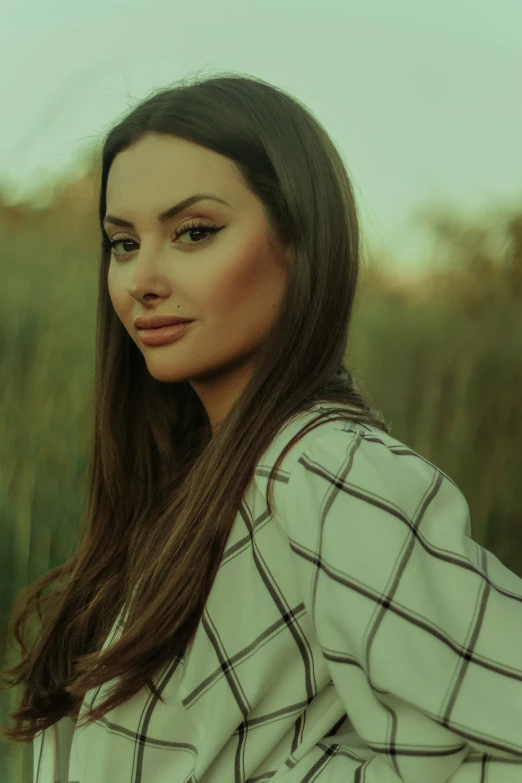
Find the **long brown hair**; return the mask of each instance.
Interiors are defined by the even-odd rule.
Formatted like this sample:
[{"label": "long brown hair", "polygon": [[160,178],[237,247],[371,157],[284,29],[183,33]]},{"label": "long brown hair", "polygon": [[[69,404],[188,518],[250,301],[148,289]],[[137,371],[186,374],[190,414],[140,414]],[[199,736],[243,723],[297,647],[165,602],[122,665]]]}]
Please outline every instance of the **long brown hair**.
[{"label": "long brown hair", "polygon": [[[204,407],[188,382],[160,383],[149,374],[144,359],[113,310],[107,283],[110,252],[102,247],[99,268],[94,389],[86,511],[75,556],[24,588],[13,605],[7,627],[23,650],[21,663],[2,672],[10,687],[23,684],[20,708],[8,715],[17,722],[15,728],[0,727],[0,733],[10,742],[26,742],[80,705],[86,692],[116,677],[116,686],[104,702],[84,714],[77,725],[88,726],[147,685],[160,698],[151,679],[154,672],[175,655],[183,655],[194,637],[242,497],[251,480],[257,462],[285,422],[319,402],[342,404],[337,418],[365,423],[391,432],[382,415],[365,403],[352,373],[344,365],[360,267],[359,224],[353,191],[344,163],[322,125],[304,105],[280,89],[257,78],[228,73],[184,81],[152,93],[111,128],[103,142],[99,204],[100,232],[103,241],[107,178],[114,157],[148,133],[167,134],[186,139],[229,158],[263,204],[276,238],[293,249],[287,288],[277,320],[260,352],[252,378],[214,434]],[[123,606],[129,611],[120,640],[101,651],[105,638]],[[272,512],[272,481],[286,448],[270,475],[266,500]],[[34,629],[32,644],[26,644],[27,625]]]}]

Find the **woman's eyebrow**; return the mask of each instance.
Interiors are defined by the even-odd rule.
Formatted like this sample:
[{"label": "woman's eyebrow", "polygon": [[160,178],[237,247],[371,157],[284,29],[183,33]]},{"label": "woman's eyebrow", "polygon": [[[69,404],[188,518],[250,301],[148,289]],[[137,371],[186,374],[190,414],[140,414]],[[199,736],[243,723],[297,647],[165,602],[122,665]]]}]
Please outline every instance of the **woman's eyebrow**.
[{"label": "woman's eyebrow", "polygon": [[[209,194],[195,194],[185,199],[161,213],[157,217],[158,221],[163,224],[176,215],[197,202],[204,200],[211,200],[219,202],[231,208],[227,202],[216,196]],[[123,227],[134,228],[134,223],[112,215],[106,215],[103,221],[104,224],[109,223]]]}]

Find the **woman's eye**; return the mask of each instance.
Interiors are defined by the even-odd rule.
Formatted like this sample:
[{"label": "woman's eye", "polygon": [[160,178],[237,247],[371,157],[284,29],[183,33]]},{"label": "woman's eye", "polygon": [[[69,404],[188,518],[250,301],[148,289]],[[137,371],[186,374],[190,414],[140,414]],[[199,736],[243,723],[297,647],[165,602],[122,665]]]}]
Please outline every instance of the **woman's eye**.
[{"label": "woman's eye", "polygon": [[213,224],[209,225],[202,223],[194,222],[188,225],[187,225],[180,229],[175,233],[177,237],[190,233],[191,234],[195,232],[198,233],[208,233],[212,234],[216,233],[221,230],[222,226],[217,226]]}]

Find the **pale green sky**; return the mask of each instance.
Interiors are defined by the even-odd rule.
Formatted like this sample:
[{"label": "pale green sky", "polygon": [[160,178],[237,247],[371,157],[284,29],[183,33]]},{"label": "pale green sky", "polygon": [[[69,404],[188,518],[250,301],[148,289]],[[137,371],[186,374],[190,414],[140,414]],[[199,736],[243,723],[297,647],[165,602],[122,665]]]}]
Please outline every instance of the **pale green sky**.
[{"label": "pale green sky", "polygon": [[417,259],[427,238],[409,223],[414,210],[432,203],[445,204],[471,218],[499,206],[522,206],[522,1],[513,0],[479,3],[474,0],[440,0],[432,4],[415,0],[347,0],[320,4],[306,0],[251,2],[201,0],[197,3],[126,0],[92,0],[82,4],[68,0],[3,0],[0,16],[0,93],[2,102],[0,182],[13,190],[13,200],[28,196],[47,177],[62,176],[88,142],[99,137],[134,102],[153,90],[203,68],[206,74],[222,69],[258,76],[297,96],[318,116],[340,150],[355,186],[365,238],[372,245],[386,248],[396,257],[397,271],[421,272]]}]

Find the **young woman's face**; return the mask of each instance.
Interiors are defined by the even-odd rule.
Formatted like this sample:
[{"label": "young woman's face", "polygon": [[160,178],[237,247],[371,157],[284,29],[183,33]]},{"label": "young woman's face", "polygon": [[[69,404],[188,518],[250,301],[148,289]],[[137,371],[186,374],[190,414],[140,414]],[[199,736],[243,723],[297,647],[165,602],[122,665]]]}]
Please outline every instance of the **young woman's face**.
[{"label": "young woman's face", "polygon": [[[226,414],[252,375],[256,356],[278,312],[286,288],[289,254],[274,243],[261,202],[244,185],[232,162],[217,153],[177,137],[150,134],[116,156],[109,172],[106,195],[106,214],[132,223],[133,227],[122,227],[106,220],[105,229],[109,240],[127,240],[113,247],[108,274],[108,289],[115,312],[143,355],[151,376],[162,382],[188,381],[199,396],[208,414],[213,430]],[[157,314],[184,317],[194,321],[181,339],[167,344],[150,346],[141,342],[133,320],[139,316]],[[157,215],[195,194],[210,194],[224,200],[227,204],[209,200],[199,201],[162,224]],[[202,224],[204,228],[178,233],[191,224]],[[205,228],[220,227],[216,233],[205,233]]]}]

